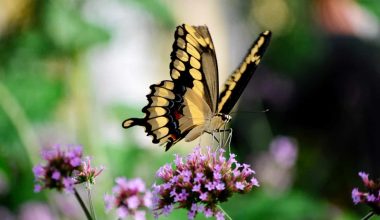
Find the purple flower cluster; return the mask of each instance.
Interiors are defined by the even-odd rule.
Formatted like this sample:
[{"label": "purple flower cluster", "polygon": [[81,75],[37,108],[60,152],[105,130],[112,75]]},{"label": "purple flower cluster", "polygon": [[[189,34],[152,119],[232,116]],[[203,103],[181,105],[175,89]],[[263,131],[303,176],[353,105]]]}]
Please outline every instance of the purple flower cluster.
[{"label": "purple flower cluster", "polygon": [[43,189],[56,189],[59,191],[66,190],[64,191],[72,192],[75,184],[84,183],[82,182],[90,181],[90,183],[94,183],[94,179],[101,171],[97,171],[93,168],[91,168],[90,164],[89,159],[86,161],[82,160],[82,147],[78,146],[71,146],[64,150],[58,144],[52,148],[41,151],[42,158],[46,161],[45,165],[40,164],[36,165],[33,169],[36,184],[34,190],[35,192],[39,192]]},{"label": "purple flower cluster", "polygon": [[160,215],[168,215],[174,208],[177,203],[176,208],[184,208],[188,210],[188,219],[194,219],[197,213],[203,213],[207,218],[214,216],[219,220],[225,219],[222,211],[217,207],[218,203],[227,201],[234,193],[246,193],[250,191],[253,186],[259,186],[257,179],[253,175],[255,172],[246,164],[241,164],[236,161],[234,154],[230,154],[228,160],[224,156],[224,150],[220,149],[214,152],[209,146],[206,153],[202,153],[200,147],[196,147],[194,151],[185,159],[177,155],[174,162],[175,168],[170,164],[166,164],[157,171],[156,175],[163,183],[158,185],[154,184],[153,189],[153,202],[154,212],[156,219]]},{"label": "purple flower cluster", "polygon": [[146,190],[145,183],[139,178],[128,180],[124,177],[120,177],[115,179],[116,185],[113,189],[113,195],[105,195],[104,199],[107,211],[113,208],[117,208],[118,218],[124,218],[129,216],[134,217],[135,220],[145,220],[145,214],[147,213],[143,210],[152,208],[152,195],[150,191]]},{"label": "purple flower cluster", "polygon": [[374,181],[370,179],[368,174],[363,172],[359,172],[359,176],[361,177],[362,181],[368,192],[360,192],[358,188],[354,188],[352,191],[352,197],[353,201],[355,204],[364,203],[370,206],[372,209],[376,214],[380,214],[380,180]]},{"label": "purple flower cluster", "polygon": [[270,152],[273,157],[275,162],[282,167],[287,168],[291,168],[295,163],[297,159],[298,153],[297,144],[295,140],[289,137],[285,136],[278,136],[273,139],[270,144]]}]

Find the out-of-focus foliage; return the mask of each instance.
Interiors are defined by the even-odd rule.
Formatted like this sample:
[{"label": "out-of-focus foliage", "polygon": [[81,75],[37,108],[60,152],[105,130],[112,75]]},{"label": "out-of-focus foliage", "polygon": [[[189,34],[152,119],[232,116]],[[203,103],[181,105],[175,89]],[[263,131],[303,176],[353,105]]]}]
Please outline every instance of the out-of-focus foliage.
[{"label": "out-of-focus foliage", "polygon": [[[271,47],[265,58],[265,62],[270,63],[272,68],[280,72],[286,72],[289,77],[300,77],[310,65],[315,65],[316,61],[320,60],[322,55],[323,45],[321,40],[321,34],[314,24],[315,22],[310,15],[310,8],[312,4],[310,2],[302,1],[286,1],[282,0],[278,1],[273,0],[269,1],[256,0],[251,2],[251,8],[255,9],[257,7],[259,8],[251,12],[246,16],[257,18],[260,25],[266,29],[272,29],[274,25],[279,28],[273,30],[274,39],[271,43]],[[286,14],[287,22],[282,22],[277,13]],[[257,15],[261,6],[264,10]],[[273,24],[269,23],[272,19]],[[274,6],[276,10],[273,9]]]},{"label": "out-of-focus foliage", "polygon": [[42,22],[44,31],[57,49],[57,51],[62,51],[71,53],[85,50],[98,43],[107,40],[109,34],[103,29],[85,20],[81,14],[81,11],[77,9],[78,5],[75,1],[69,2],[62,0],[57,1],[52,1],[45,6],[44,14],[44,18]]},{"label": "out-of-focus foliage", "polygon": [[41,199],[42,195],[35,194],[32,189],[33,181],[31,169],[30,153],[37,155],[38,149],[33,149],[35,140],[39,140],[37,132],[33,131],[44,125],[48,125],[53,122],[57,109],[67,94],[67,78],[72,74],[67,70],[74,60],[87,49],[109,39],[109,33],[102,28],[87,21],[81,14],[79,4],[73,1],[35,1],[29,2],[26,17],[19,18],[29,20],[22,28],[15,23],[8,26],[0,37],[0,130],[1,137],[0,146],[1,151],[0,158],[0,168],[2,175],[0,182],[6,186],[1,193],[0,200],[2,205],[16,212],[24,202],[35,199]]},{"label": "out-of-focus foliage", "polygon": [[364,6],[369,10],[373,12],[377,17],[380,17],[380,2],[376,1],[366,0],[358,0],[359,3]]},{"label": "out-of-focus foliage", "polygon": [[[233,198],[229,204],[234,204],[233,206],[229,205],[226,206],[226,210],[236,219],[244,219],[245,216],[249,216],[253,219],[290,219],[288,220],[315,219],[357,219],[349,213],[343,215],[339,213],[334,214],[334,207],[316,199],[314,199],[303,193],[295,191],[284,194],[275,195],[263,191],[259,193],[252,193],[252,197],[246,196],[248,197],[241,196]],[[240,207],[240,209],[233,208],[235,207]]]},{"label": "out-of-focus foliage", "polygon": [[162,25],[167,28],[173,28],[177,25],[174,18],[172,13],[165,4],[161,1],[141,0],[123,0],[126,2],[132,3],[139,6],[140,7],[145,11],[149,13],[156,19],[157,23]]}]

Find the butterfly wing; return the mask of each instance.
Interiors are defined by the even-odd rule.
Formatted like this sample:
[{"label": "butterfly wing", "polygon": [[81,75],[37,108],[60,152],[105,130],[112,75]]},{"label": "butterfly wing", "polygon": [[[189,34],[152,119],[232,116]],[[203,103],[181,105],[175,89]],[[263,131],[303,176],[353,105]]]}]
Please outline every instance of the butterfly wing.
[{"label": "butterfly wing", "polygon": [[217,108],[217,102],[219,93],[218,88],[218,75],[217,62],[213,43],[209,32],[207,26],[192,26],[185,24],[177,27],[175,34],[175,41],[173,45],[173,50],[171,54],[170,75],[175,84],[182,85],[193,90],[203,98],[209,106],[212,112],[216,112]]},{"label": "butterfly wing", "polygon": [[184,24],[177,27],[175,34],[175,41],[173,44],[173,50],[171,54],[170,73],[172,81],[163,81],[159,84],[150,86],[151,91],[147,96],[149,102],[147,106],[142,109],[145,114],[145,118],[132,118],[128,119],[123,122],[123,127],[128,128],[137,125],[144,126],[147,134],[153,136],[153,143],[166,144],[166,150],[185,137],[191,132],[191,137],[186,139],[189,141],[196,138],[203,132],[202,128],[203,127],[206,117],[217,111],[218,85],[218,73],[215,53],[213,44],[208,30],[206,26],[201,26],[197,27]]},{"label": "butterfly wing", "polygon": [[240,65],[230,76],[227,80],[221,93],[219,97],[218,112],[226,114],[229,114],[241,95],[253,74],[257,67],[270,41],[271,35],[271,31],[265,31],[259,35],[259,36],[253,44],[251,48],[248,52],[245,58]]},{"label": "butterfly wing", "polygon": [[150,88],[151,92],[147,95],[148,103],[142,110],[145,114],[145,118],[131,118],[124,121],[122,125],[126,129],[136,125],[145,127],[146,134],[153,137],[152,142],[156,144],[167,144],[167,149],[176,142],[180,140],[180,136],[181,134],[178,129],[178,123],[177,119],[179,116],[178,110],[183,101],[180,97],[184,92],[185,88],[180,86],[175,86],[174,81],[165,80],[158,84],[151,85]]}]

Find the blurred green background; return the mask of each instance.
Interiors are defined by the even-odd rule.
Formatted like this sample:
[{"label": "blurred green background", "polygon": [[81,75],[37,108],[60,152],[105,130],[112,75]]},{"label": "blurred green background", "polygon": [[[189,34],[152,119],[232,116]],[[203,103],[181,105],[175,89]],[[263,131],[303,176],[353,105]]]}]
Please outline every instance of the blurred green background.
[{"label": "blurred green background", "polygon": [[[380,1],[366,0],[317,0],[309,1],[295,0],[197,1],[109,0],[0,0],[0,219],[85,219],[73,196],[50,191],[34,194],[32,166],[39,163],[39,149],[56,144],[82,144],[86,155],[92,155],[94,165],[103,165],[107,168],[98,178],[93,190],[96,213],[99,219],[116,219],[113,213],[105,214],[103,206],[103,195],[110,192],[116,176],[142,177],[149,185],[153,183],[155,171],[165,163],[172,161],[174,153],[187,154],[198,141],[188,144],[180,142],[166,154],[163,149],[153,145],[141,128],[123,130],[120,123],[126,118],[143,116],[140,109],[147,103],[145,96],[149,91],[149,85],[169,78],[169,58],[176,24],[208,25],[216,48],[221,82],[234,70],[259,32],[268,29],[273,31],[273,39],[260,66],[242,97],[239,107],[232,114],[233,141],[231,150],[238,154],[239,160],[252,164],[262,185],[247,195],[238,195],[222,206],[235,219],[357,219],[369,212],[367,208],[353,205],[351,199],[351,188],[361,185],[357,173],[363,170],[375,177],[380,177],[380,86]],[[176,211],[170,216],[161,219],[185,219],[185,211]],[[281,142],[290,147],[281,152]]]}]

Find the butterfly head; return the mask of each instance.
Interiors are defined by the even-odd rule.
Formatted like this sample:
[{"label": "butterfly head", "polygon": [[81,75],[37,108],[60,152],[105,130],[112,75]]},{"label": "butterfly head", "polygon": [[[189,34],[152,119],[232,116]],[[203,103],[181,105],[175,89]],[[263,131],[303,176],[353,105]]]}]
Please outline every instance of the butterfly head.
[{"label": "butterfly head", "polygon": [[227,123],[231,121],[232,117],[230,115],[223,113],[217,113],[216,117],[217,116],[220,117],[221,120],[225,123]]},{"label": "butterfly head", "polygon": [[208,127],[208,130],[211,132],[215,130],[217,130],[226,125],[232,118],[230,115],[223,113],[216,113],[212,118]]}]

